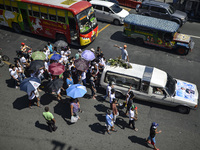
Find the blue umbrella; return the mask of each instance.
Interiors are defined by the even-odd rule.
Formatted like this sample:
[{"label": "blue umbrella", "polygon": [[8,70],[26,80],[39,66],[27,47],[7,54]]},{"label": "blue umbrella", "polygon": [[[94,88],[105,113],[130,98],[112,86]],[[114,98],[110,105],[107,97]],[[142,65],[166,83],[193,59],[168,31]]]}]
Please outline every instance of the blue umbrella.
[{"label": "blue umbrella", "polygon": [[33,91],[39,87],[41,82],[40,81],[38,78],[34,77],[30,77],[25,79],[20,83],[20,90],[27,92],[28,94]]},{"label": "blue umbrella", "polygon": [[77,98],[82,97],[87,93],[86,87],[82,85],[78,84],[73,84],[75,85],[71,85],[68,89],[67,87],[66,93],[67,91],[67,96],[69,96],[73,98]]},{"label": "blue umbrella", "polygon": [[91,61],[95,59],[95,55],[92,51],[88,50],[87,50],[83,51],[83,53],[81,55],[81,57],[88,61]]},{"label": "blue umbrella", "polygon": [[54,53],[50,58],[50,60],[59,60],[61,57],[61,55],[56,53]]}]

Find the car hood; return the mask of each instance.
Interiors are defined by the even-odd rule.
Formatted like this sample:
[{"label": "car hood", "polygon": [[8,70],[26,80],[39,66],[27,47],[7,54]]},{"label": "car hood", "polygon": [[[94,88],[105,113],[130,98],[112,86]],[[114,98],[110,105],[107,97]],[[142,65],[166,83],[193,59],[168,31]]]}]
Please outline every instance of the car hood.
[{"label": "car hood", "polygon": [[176,88],[176,94],[175,98],[181,100],[192,103],[195,105],[199,104],[198,103],[198,91],[196,85],[185,81],[179,80],[175,80],[177,81]]},{"label": "car hood", "polygon": [[188,43],[190,42],[191,38],[190,36],[185,34],[175,33],[173,39],[175,41],[181,42]]},{"label": "car hood", "polygon": [[181,18],[179,19],[185,20],[183,19],[187,18],[187,14],[184,12],[177,10],[171,15],[174,17]]},{"label": "car hood", "polygon": [[119,17],[124,18],[129,15],[129,12],[124,9],[121,9],[123,10],[116,14],[119,16]]}]

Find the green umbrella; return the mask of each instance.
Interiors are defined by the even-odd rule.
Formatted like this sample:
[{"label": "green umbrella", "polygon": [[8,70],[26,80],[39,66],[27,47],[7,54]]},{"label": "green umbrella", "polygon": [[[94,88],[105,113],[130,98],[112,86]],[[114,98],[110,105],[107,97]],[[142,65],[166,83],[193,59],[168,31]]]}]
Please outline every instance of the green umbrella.
[{"label": "green umbrella", "polygon": [[38,51],[34,52],[33,52],[31,56],[33,60],[45,60],[46,59],[46,55],[42,52]]}]

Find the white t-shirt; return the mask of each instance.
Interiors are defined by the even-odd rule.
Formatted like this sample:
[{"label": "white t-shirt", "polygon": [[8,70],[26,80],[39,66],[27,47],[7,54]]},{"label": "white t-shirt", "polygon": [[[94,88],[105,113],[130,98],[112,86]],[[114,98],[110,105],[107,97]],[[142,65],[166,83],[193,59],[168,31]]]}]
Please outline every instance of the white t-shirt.
[{"label": "white t-shirt", "polygon": [[13,69],[10,73],[11,76],[15,76],[13,77],[17,79],[18,77],[18,76],[16,68],[13,72]]},{"label": "white t-shirt", "polygon": [[81,75],[81,79],[83,80],[86,79],[86,72],[83,72]]},{"label": "white t-shirt", "polygon": [[25,67],[27,66],[22,63],[26,63],[26,60],[24,56],[20,58],[20,62],[24,68]]},{"label": "white t-shirt", "polygon": [[106,93],[108,96],[108,91],[111,95],[111,86],[109,84],[106,89]]},{"label": "white t-shirt", "polygon": [[134,110],[131,110],[130,108],[129,113],[129,120],[133,120],[135,119],[131,118],[135,116]]},{"label": "white t-shirt", "polygon": [[114,98],[115,98],[115,94],[111,94],[110,97],[110,102],[111,104]]}]

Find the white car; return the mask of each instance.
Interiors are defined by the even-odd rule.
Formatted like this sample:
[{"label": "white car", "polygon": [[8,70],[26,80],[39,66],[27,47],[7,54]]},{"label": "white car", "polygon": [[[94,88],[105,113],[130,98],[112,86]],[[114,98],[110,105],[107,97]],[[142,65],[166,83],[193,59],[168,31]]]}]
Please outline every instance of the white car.
[{"label": "white car", "polygon": [[115,67],[108,65],[104,68],[101,78],[100,83],[102,87],[106,89],[109,82],[112,81],[115,83],[114,87],[116,91],[124,95],[126,94],[131,84],[131,86],[136,98],[142,100],[156,103],[169,106],[176,107],[180,113],[189,113],[191,109],[196,109],[198,104],[198,93],[196,85],[188,82],[172,78],[170,75],[163,71],[154,67],[150,67],[131,63],[132,68],[128,69],[121,67]]},{"label": "white car", "polygon": [[90,1],[90,2],[92,5],[94,9],[96,18],[99,20],[107,21],[108,22],[112,22],[116,25],[123,24],[124,19],[128,14],[129,16],[129,12],[123,9],[118,5],[114,3],[105,1],[97,1],[93,0],[95,1]]}]

